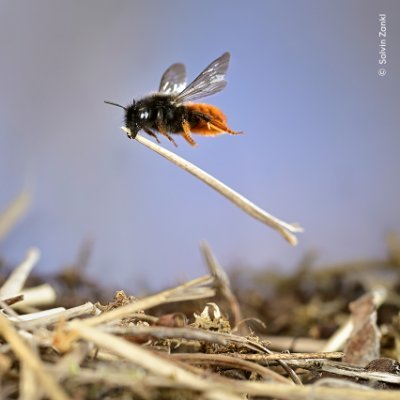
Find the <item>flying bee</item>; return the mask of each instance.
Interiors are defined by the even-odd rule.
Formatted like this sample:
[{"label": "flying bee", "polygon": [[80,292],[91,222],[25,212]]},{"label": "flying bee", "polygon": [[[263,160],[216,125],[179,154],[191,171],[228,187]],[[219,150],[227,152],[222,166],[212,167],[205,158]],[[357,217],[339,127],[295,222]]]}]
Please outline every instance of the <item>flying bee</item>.
[{"label": "flying bee", "polygon": [[229,64],[230,54],[227,52],[215,60],[196,77],[190,84],[186,86],[186,70],[184,65],[180,63],[173,64],[166,70],[162,76],[158,92],[145,97],[125,107],[119,104],[107,101],[104,102],[125,109],[125,125],[129,130],[128,138],[134,138],[141,129],[160,142],[156,133],[157,132],[168,138],[173,144],[177,146],[171,134],[179,134],[191,145],[195,147],[196,143],[192,138],[191,133],[207,136],[214,136],[224,133],[235,135],[242,132],[236,132],[228,127],[226,117],[220,109],[212,105],[203,103],[193,103],[194,100],[210,96],[221,91],[227,84],[225,77]]}]

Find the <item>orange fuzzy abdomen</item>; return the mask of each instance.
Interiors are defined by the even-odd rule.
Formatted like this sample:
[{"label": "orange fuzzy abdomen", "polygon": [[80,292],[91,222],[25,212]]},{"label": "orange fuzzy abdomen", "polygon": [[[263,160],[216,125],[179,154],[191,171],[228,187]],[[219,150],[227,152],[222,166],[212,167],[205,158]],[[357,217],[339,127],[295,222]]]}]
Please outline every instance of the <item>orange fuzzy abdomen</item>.
[{"label": "orange fuzzy abdomen", "polygon": [[[223,112],[218,108],[214,106],[208,104],[202,103],[196,103],[192,104],[187,104],[186,106],[189,111],[194,111],[199,112],[211,117],[210,121],[199,120],[196,124],[191,126],[191,130],[193,133],[197,133],[205,135],[216,135],[224,132],[228,132],[230,130],[227,126],[227,119]],[[215,127],[214,123],[217,125]]]}]

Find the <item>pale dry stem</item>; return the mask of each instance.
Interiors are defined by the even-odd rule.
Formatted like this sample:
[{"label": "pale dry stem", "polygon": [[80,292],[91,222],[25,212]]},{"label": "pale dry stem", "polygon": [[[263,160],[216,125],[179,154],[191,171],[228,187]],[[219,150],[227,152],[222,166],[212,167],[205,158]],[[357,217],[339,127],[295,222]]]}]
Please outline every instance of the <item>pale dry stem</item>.
[{"label": "pale dry stem", "polygon": [[25,258],[12,272],[0,289],[0,298],[2,299],[16,295],[20,293],[31,271],[34,267],[38,261],[40,256],[40,251],[36,248],[32,248],[28,250]]},{"label": "pale dry stem", "polygon": [[144,298],[94,317],[89,318],[85,320],[85,324],[93,326],[108,322],[115,320],[119,320],[123,318],[128,317],[132,314],[164,303],[197,299],[212,297],[215,295],[215,290],[211,287],[214,282],[214,278],[207,275],[190,281],[172,289],[168,289],[157,294]]},{"label": "pale dry stem", "polygon": [[[140,135],[136,135],[135,140],[159,154],[184,170],[190,173],[208,185],[221,194],[251,216],[255,218],[279,232],[291,245],[297,245],[297,237],[293,234],[304,231],[298,224],[291,224],[283,221],[273,216],[253,203],[245,197],[232,189],[214,177],[203,170],[174,153],[151,141]],[[120,128],[129,134],[129,129],[125,127]]]},{"label": "pale dry stem", "polygon": [[4,315],[0,314],[0,333],[9,344],[16,355],[24,365],[24,368],[30,368],[33,372],[47,394],[48,397],[55,400],[68,400],[69,397],[53,378],[50,374],[47,373],[40,359],[29,347]]},{"label": "pale dry stem", "polygon": [[20,219],[24,216],[30,205],[31,201],[31,196],[27,191],[23,191],[18,195],[0,215],[0,241],[6,237],[7,235]]}]

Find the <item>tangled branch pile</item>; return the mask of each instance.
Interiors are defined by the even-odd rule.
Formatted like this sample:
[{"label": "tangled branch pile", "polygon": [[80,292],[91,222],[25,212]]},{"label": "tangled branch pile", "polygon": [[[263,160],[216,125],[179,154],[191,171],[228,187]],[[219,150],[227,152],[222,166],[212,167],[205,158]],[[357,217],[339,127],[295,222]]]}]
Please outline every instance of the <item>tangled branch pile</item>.
[{"label": "tangled branch pile", "polygon": [[[270,349],[279,342],[279,337],[263,339],[248,328],[241,314],[241,308],[226,276],[208,247],[204,245],[203,251],[211,274],[157,294],[139,299],[127,295],[122,291],[116,293],[113,301],[103,305],[88,302],[68,309],[60,307],[37,311],[36,307],[55,302],[55,293],[50,285],[41,285],[36,288],[22,289],[40,254],[34,249],[29,251],[25,260],[15,268],[0,289],[2,312],[0,319],[1,350],[0,355],[1,391],[3,398],[106,399],[236,399],[251,398],[306,399],[310,398],[327,399],[397,399],[400,386],[399,364],[395,358],[381,358],[381,333],[392,340],[391,356],[398,357],[400,338],[398,310],[392,324],[377,325],[377,307],[399,300],[388,298],[386,289],[373,290],[352,303],[351,313],[328,341],[313,340],[314,352],[275,352]],[[247,312],[252,298],[248,297]]]}]

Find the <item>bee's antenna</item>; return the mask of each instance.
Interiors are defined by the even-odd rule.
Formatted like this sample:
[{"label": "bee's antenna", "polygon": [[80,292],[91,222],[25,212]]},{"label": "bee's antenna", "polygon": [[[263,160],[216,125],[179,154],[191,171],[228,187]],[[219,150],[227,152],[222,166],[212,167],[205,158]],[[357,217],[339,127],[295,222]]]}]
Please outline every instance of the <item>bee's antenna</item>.
[{"label": "bee's antenna", "polygon": [[108,101],[104,101],[104,103],[112,105],[117,106],[124,109],[126,112],[127,108],[119,104],[112,102]]}]

